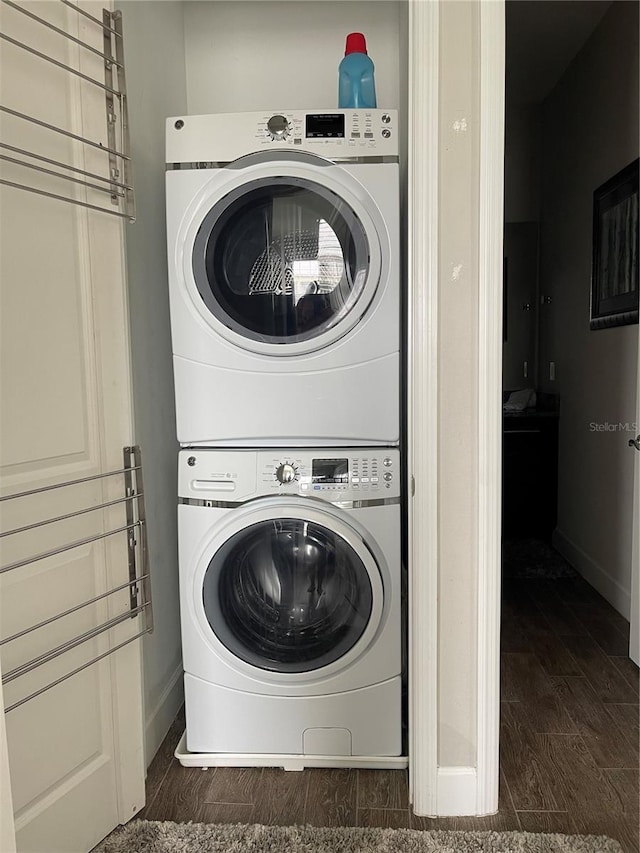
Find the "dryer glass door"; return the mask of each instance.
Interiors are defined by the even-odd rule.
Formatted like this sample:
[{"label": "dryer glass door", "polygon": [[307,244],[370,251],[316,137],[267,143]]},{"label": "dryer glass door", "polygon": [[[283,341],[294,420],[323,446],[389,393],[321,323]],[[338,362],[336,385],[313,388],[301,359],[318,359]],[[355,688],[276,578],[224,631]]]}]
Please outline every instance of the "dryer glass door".
[{"label": "dryer glass door", "polygon": [[366,232],[359,218],[347,202],[330,189],[306,178],[270,176],[250,181],[229,193],[216,203],[204,218],[194,242],[193,271],[199,293],[208,308],[221,323],[249,340],[277,344],[297,343],[315,339],[344,320],[356,304],[365,287],[369,270],[370,250]]},{"label": "dryer glass door", "polygon": [[323,525],[298,518],[280,518],[252,524],[231,536],[211,559],[203,580],[203,600],[206,617],[214,633],[227,649],[240,659],[261,669],[284,673],[307,672],[326,666],[338,660],[354,647],[364,632],[372,613],[372,588],[367,570],[354,548],[341,537]]}]

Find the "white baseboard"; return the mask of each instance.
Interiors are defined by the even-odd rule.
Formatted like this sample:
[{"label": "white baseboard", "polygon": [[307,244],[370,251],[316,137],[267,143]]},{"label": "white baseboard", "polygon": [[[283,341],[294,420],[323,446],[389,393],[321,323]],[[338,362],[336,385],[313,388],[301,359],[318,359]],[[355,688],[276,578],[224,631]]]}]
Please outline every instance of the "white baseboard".
[{"label": "white baseboard", "polygon": [[155,706],[147,716],[145,724],[145,750],[146,766],[148,767],[153,759],[184,701],[184,689],[182,661],[170,676],[166,687]]},{"label": "white baseboard", "polygon": [[437,816],[468,816],[477,814],[477,807],[478,795],[477,789],[478,781],[476,767],[456,766],[451,767],[439,767],[437,781]]},{"label": "white baseboard", "polygon": [[579,547],[574,543],[561,531],[557,527],[553,534],[552,543],[556,549],[624,618],[629,620],[630,616],[631,600],[630,592],[624,589],[621,584]]}]

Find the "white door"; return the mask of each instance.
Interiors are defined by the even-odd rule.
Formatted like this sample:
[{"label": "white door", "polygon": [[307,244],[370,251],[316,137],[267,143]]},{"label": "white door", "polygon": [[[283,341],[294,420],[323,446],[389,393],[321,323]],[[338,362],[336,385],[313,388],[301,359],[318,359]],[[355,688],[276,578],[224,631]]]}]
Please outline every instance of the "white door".
[{"label": "white door", "polygon": [[[129,580],[127,537],[119,533],[18,567],[0,574],[0,635],[4,640],[1,651],[9,764],[18,851],[87,852],[116,825],[127,820],[145,804],[140,645],[137,640],[20,706],[20,700],[105,653],[141,629],[140,618],[131,619],[16,678],[21,666],[121,614],[130,604],[127,590],[97,601],[45,626],[15,637],[31,627]],[[123,468],[123,446],[131,444],[132,431],[122,221],[109,215],[4,185],[0,187],[1,408],[0,489],[5,496]],[[0,60],[0,104],[106,145],[104,91],[5,41]],[[121,475],[0,503],[4,531],[119,499],[124,493]],[[125,524],[123,504],[2,538],[1,566],[6,567],[80,539],[90,539]],[[104,171],[104,153],[5,112],[0,130],[3,142],[91,172]],[[104,61],[29,17],[2,4],[1,31],[99,80],[104,80]],[[2,159],[2,179],[108,207],[109,196]],[[29,3],[22,7],[102,49],[102,29],[62,3]],[[84,6],[101,20],[103,6],[93,3]],[[0,153],[27,160],[4,147]]]},{"label": "white door", "polygon": [[632,543],[632,560],[631,605],[630,620],[631,626],[629,656],[640,667],[640,445],[640,329],[639,327],[637,385],[636,394],[636,419],[629,444],[630,451],[634,456],[635,471],[632,521],[633,525]]}]

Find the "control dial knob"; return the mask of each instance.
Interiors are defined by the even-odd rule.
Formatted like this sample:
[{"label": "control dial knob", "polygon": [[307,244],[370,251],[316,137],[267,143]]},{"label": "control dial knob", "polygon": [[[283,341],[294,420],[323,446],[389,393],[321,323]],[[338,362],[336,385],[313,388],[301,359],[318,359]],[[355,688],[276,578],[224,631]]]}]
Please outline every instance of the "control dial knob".
[{"label": "control dial knob", "polygon": [[267,130],[270,138],[277,141],[285,139],[288,135],[290,130],[290,124],[286,117],[280,114],[271,116],[267,123]]},{"label": "control dial knob", "polygon": [[297,479],[297,469],[290,463],[282,463],[277,468],[275,474],[276,479],[282,484],[289,483]]}]

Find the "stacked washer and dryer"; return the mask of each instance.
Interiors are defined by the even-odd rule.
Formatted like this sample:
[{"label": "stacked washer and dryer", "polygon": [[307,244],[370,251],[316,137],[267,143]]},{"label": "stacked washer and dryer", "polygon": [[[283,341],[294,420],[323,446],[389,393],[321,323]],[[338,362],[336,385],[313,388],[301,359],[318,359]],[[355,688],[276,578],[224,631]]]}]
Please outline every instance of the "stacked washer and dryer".
[{"label": "stacked washer and dryer", "polygon": [[383,110],[337,110],[324,112],[249,113],[172,118],[167,121],[167,217],[170,298],[179,454],[179,567],[187,737],[182,763],[301,766],[403,766],[401,727],[401,640],[400,297],[399,195],[397,115]]}]

